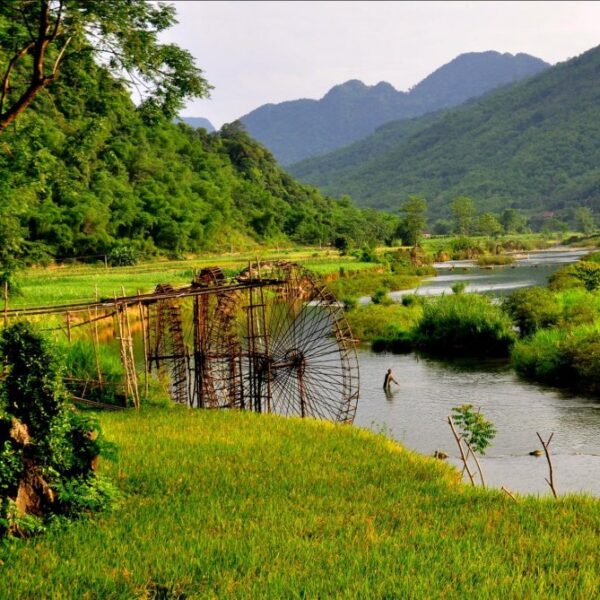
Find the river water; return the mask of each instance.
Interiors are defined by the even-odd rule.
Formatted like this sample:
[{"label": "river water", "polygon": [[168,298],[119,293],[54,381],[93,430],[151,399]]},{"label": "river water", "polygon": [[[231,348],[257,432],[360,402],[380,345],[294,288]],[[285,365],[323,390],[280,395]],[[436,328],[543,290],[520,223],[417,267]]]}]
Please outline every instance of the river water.
[{"label": "river water", "polygon": [[[600,401],[528,382],[522,379],[503,360],[468,360],[440,361],[415,355],[376,354],[361,348],[359,355],[361,374],[361,394],[355,424],[386,433],[411,449],[430,456],[436,450],[447,452],[453,464],[458,464],[458,451],[446,420],[453,406],[469,403],[481,408],[486,417],[494,423],[498,432],[481,463],[488,484],[496,487],[505,486],[516,492],[547,494],[550,490],[543,479],[549,475],[545,458],[529,456],[529,452],[541,448],[536,431],[545,438],[554,433],[550,449],[553,459],[556,483],[559,493],[584,492],[600,496]],[[549,275],[562,265],[577,260],[584,252],[553,251],[530,253],[528,258],[517,261],[516,268],[506,267],[489,270],[476,269],[463,261],[438,265],[440,275],[422,285],[416,292],[426,294],[447,293],[456,281],[467,281],[470,290],[500,295],[517,288],[545,283]],[[400,384],[388,397],[382,388],[384,373],[391,367]]]}]

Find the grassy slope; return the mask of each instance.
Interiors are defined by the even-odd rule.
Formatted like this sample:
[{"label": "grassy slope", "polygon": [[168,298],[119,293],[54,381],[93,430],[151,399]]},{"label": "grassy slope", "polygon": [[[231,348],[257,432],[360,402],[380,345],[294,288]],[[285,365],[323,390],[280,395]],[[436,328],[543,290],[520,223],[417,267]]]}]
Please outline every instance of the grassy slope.
[{"label": "grassy slope", "polygon": [[497,492],[484,492],[456,484],[456,474],[444,464],[409,453],[383,437],[355,428],[251,414],[175,410],[100,415],[106,432],[121,448],[119,462],[102,464],[102,471],[117,482],[124,498],[116,511],[0,550],[0,598],[140,598],[154,584],[195,597],[251,598],[358,597],[596,597],[598,592],[600,503],[585,499],[538,500],[531,498],[516,503]]}]

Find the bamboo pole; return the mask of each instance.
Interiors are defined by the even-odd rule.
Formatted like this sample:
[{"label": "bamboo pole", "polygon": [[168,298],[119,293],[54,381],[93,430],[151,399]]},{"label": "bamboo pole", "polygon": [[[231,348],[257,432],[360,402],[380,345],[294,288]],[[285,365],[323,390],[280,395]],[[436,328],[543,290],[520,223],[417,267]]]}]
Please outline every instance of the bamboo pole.
[{"label": "bamboo pole", "polygon": [[117,301],[116,291],[114,293],[114,297],[116,309],[115,315],[117,320],[117,339],[119,340],[121,361],[123,366],[127,399],[133,397],[129,375],[129,371],[127,363],[127,358],[125,350],[123,335],[123,329],[121,319],[121,308]]},{"label": "bamboo pole", "polygon": [[72,313],[68,312],[66,313],[67,333],[69,343],[71,343],[72,339],[71,326],[71,314]]},{"label": "bamboo pole", "polygon": [[6,327],[8,323],[8,295],[9,297],[8,290],[8,281],[4,281],[3,289],[4,297],[4,327]]},{"label": "bamboo pole", "polygon": [[[141,301],[139,301],[138,306],[140,319],[141,323],[143,343],[144,363],[144,392],[146,398],[149,392],[149,377],[148,354],[148,346],[146,334],[146,328],[145,317]],[[140,292],[138,289],[138,296],[140,296]]]},{"label": "bamboo pole", "polygon": [[[95,358],[97,373],[98,381],[102,384],[102,377],[100,365],[99,352],[98,338],[97,331],[97,322],[94,320],[93,325],[92,338]],[[92,323],[92,316],[91,309],[88,309],[88,313],[90,324]]]},{"label": "bamboo pole", "polygon": [[468,475],[472,485],[475,486],[473,475],[468,466],[467,458],[465,455],[461,440],[462,439],[457,432],[450,416],[447,417],[448,422],[459,449],[461,455],[461,459]]},{"label": "bamboo pole", "polygon": [[[133,347],[133,342],[128,306],[125,306],[125,320],[127,331],[127,348],[129,355],[129,362],[132,381],[132,386],[134,393],[134,404],[136,408],[140,409],[140,401],[139,392]],[[125,297],[125,290],[123,286],[122,289],[123,297]]]}]

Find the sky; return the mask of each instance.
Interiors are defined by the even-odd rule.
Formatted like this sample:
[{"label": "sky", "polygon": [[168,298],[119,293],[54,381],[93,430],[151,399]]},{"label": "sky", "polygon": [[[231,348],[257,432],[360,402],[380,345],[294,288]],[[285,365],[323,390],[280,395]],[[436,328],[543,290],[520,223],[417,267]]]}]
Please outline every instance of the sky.
[{"label": "sky", "polygon": [[351,79],[359,79],[371,86],[385,80],[399,90],[407,90],[436,69],[464,52],[494,50],[513,53],[524,52],[554,63],[564,61],[600,44],[600,2],[379,2],[201,1],[175,1],[179,23],[163,34],[162,41],[178,44],[191,52],[213,89],[210,99],[190,101],[181,114],[208,118],[217,128],[240,117],[263,104],[303,98],[321,98],[331,87]]}]

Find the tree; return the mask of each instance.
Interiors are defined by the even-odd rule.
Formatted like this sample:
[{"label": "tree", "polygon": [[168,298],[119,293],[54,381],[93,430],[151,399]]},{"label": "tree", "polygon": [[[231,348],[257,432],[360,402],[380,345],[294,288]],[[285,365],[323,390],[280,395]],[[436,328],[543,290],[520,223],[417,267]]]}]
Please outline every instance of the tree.
[{"label": "tree", "polygon": [[489,237],[496,237],[502,233],[502,226],[496,217],[496,216],[491,213],[484,213],[479,217],[478,224],[478,231],[483,235]]},{"label": "tree", "polygon": [[575,211],[575,225],[578,231],[580,231],[587,235],[592,233],[595,228],[595,221],[593,213],[588,207],[578,207]]},{"label": "tree", "polygon": [[464,196],[462,196],[455,199],[451,206],[454,225],[454,233],[465,237],[471,233],[474,219],[476,214],[476,210],[473,200]]},{"label": "tree", "polygon": [[506,208],[503,212],[500,218],[500,221],[504,230],[507,234],[524,232],[527,228],[526,220],[515,208]]},{"label": "tree", "polygon": [[401,229],[401,236],[404,244],[415,246],[419,243],[421,237],[427,222],[426,219],[427,205],[425,200],[415,195],[410,195],[401,208],[401,212],[403,216],[402,221],[400,225]]},{"label": "tree", "polygon": [[139,91],[142,102],[140,107],[148,118],[174,117],[186,98],[207,96],[211,88],[195,65],[191,54],[175,45],[158,43],[158,34],[175,23],[175,9],[171,6],[136,0],[124,2],[108,2],[101,0],[3,0],[0,4],[0,21],[6,30],[0,37],[0,59],[5,58],[6,64],[0,83],[0,133],[10,125],[33,101],[42,90],[48,88],[57,78],[64,63],[78,60],[85,55],[93,55],[115,74],[126,75],[128,81]]}]

